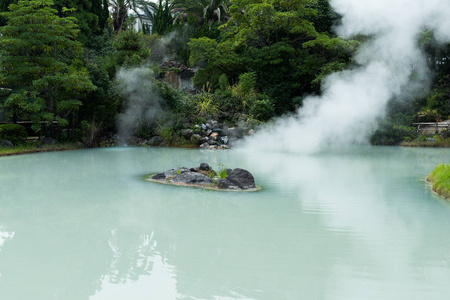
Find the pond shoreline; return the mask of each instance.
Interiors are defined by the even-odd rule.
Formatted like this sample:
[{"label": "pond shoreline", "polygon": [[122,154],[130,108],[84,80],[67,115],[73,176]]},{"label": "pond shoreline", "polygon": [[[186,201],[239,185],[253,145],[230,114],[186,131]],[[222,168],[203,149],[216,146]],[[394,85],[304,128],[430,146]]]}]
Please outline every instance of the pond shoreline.
[{"label": "pond shoreline", "polygon": [[34,153],[53,152],[60,151],[77,150],[87,148],[80,144],[68,143],[66,144],[59,144],[47,145],[43,145],[39,147],[35,145],[23,146],[16,147],[10,148],[0,148],[0,156],[8,156],[28,154]]},{"label": "pond shoreline", "polygon": [[432,190],[439,195],[449,200],[450,200],[450,164],[438,164],[433,170],[426,179],[427,182],[431,184]]},{"label": "pond shoreline", "polygon": [[[43,145],[39,147],[34,145],[23,146],[8,148],[0,148],[0,156],[9,156],[36,153],[63,151],[85,149],[89,149],[89,148],[80,143],[63,143],[61,144]],[[446,143],[430,142],[403,142],[400,144],[392,147],[425,148],[450,148],[450,142]],[[191,145],[188,146],[184,145],[171,145],[163,148],[172,148],[193,149],[197,149],[201,150],[201,148],[194,147]],[[133,147],[149,147],[162,148],[159,146],[143,146],[137,145]],[[96,147],[99,148],[110,148],[108,147]]]}]

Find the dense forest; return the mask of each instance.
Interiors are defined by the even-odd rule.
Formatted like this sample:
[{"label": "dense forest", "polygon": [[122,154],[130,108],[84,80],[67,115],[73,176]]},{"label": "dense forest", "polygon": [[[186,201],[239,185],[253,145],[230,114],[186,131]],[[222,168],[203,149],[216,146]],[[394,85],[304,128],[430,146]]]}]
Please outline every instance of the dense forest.
[{"label": "dense forest", "polygon": [[[370,36],[355,36],[350,39],[339,38],[333,30],[341,18],[331,7],[328,0],[159,0],[32,0],[26,1],[0,0],[0,88],[0,140],[9,140],[16,144],[23,143],[27,136],[51,137],[61,142],[81,142],[88,147],[100,146],[104,140],[119,133],[118,123],[128,128],[125,135],[146,139],[159,135],[163,145],[187,145],[197,142],[183,139],[183,130],[196,128],[211,119],[231,126],[243,122],[248,127],[254,127],[275,117],[291,113],[300,108],[306,95],[320,95],[322,80],[328,74],[354,67],[356,63],[352,58],[361,43],[369,40]],[[412,122],[446,120],[450,115],[450,72],[448,62],[450,46],[438,44],[432,32],[425,28],[417,40],[427,59],[432,75],[429,93],[407,101],[390,100],[385,119],[379,121],[379,128],[371,138],[373,144],[396,144],[400,142],[428,138],[418,134]],[[184,91],[175,88],[163,80],[167,72],[180,72],[181,68],[163,67],[166,61],[174,61],[195,72],[192,88]],[[144,25],[136,29],[136,23]]]}]

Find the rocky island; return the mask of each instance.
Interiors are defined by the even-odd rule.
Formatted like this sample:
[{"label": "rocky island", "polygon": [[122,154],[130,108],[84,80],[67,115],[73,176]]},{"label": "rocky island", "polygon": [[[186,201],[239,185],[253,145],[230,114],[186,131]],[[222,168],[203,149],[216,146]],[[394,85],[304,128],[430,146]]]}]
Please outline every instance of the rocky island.
[{"label": "rocky island", "polygon": [[160,173],[149,175],[146,180],[166,184],[198,187],[206,189],[211,189],[229,191],[257,191],[261,189],[260,187],[256,185],[252,174],[248,171],[240,168],[230,169],[223,169],[218,172],[214,171],[207,163],[201,163],[200,166],[193,168],[189,168],[183,167],[171,169]]}]

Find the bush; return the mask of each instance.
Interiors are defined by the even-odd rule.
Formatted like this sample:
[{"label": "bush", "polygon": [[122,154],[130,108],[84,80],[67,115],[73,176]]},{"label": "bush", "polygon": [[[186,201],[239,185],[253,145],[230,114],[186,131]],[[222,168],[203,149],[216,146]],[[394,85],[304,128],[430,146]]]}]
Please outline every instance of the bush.
[{"label": "bush", "polygon": [[22,126],[18,124],[3,124],[5,125],[0,125],[0,140],[7,140],[11,141],[14,145],[18,145],[23,143],[24,141],[28,136],[26,129]]},{"label": "bush", "polygon": [[266,121],[270,119],[273,115],[274,113],[274,105],[272,99],[271,99],[266,95],[262,94],[257,96],[259,96],[260,97],[255,97],[253,101],[250,103],[250,107],[249,112],[252,117],[258,120],[262,121]]},{"label": "bush", "polygon": [[198,115],[198,116],[205,117],[216,118],[218,114],[219,110],[219,109],[215,100],[214,94],[204,92],[196,96],[196,111]]},{"label": "bush", "polygon": [[416,138],[417,134],[416,129],[410,126],[404,125],[393,124],[389,122],[381,122],[381,123],[377,131],[372,135],[371,140],[371,144],[376,145],[396,145],[403,141],[407,139],[411,140]]}]

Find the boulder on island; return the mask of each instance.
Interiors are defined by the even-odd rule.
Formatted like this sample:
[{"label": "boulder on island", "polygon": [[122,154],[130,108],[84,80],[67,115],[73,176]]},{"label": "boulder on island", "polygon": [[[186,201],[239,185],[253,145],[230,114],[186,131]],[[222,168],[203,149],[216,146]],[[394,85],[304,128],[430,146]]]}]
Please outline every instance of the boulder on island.
[{"label": "boulder on island", "polygon": [[233,169],[229,175],[223,179],[218,180],[217,185],[219,188],[226,189],[252,189],[256,187],[253,175],[249,171],[239,168],[235,168],[237,169]]},{"label": "boulder on island", "polygon": [[197,172],[184,172],[174,177],[172,180],[174,183],[189,184],[203,185],[208,184],[213,184],[214,182],[212,179],[205,175]]}]

